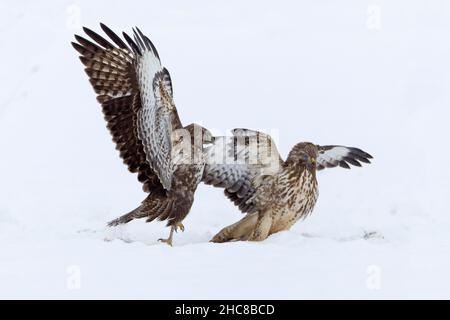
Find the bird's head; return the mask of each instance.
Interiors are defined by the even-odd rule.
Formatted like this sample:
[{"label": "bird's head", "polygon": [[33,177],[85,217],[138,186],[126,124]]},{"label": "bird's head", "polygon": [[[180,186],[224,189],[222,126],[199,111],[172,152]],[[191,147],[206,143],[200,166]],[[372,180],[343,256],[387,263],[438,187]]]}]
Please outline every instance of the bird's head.
[{"label": "bird's head", "polygon": [[317,148],[314,144],[307,142],[303,142],[298,144],[293,148],[288,157],[287,162],[295,163],[312,171],[315,170],[316,166],[317,152]]}]

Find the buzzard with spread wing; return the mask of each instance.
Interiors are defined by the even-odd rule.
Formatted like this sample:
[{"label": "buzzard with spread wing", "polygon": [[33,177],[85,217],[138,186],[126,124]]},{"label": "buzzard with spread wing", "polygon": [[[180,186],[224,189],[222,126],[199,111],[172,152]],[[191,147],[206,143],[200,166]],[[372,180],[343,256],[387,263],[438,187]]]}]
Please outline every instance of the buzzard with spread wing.
[{"label": "buzzard with spread wing", "polygon": [[[207,184],[225,189],[225,194],[246,216],[238,222],[223,229],[211,240],[215,242],[223,242],[237,240],[247,240],[260,241],[265,239],[271,234],[288,229],[300,219],[305,217],[312,212],[318,197],[318,184],[316,178],[316,171],[326,168],[341,167],[349,169],[350,165],[361,166],[360,162],[369,163],[372,156],[357,148],[338,146],[321,146],[306,142],[299,143],[291,150],[285,162],[281,158],[271,137],[263,133],[245,129],[235,129],[231,138],[216,138],[214,145],[207,150],[207,163],[202,180]],[[221,158],[229,159],[232,161],[216,161]]]},{"label": "buzzard with spread wing", "polygon": [[203,143],[212,142],[212,137],[209,131],[195,124],[183,127],[173,100],[172,82],[168,70],[162,66],[155,46],[139,29],[133,30],[133,40],[128,34],[122,33],[126,43],[106,25],[100,24],[101,28],[111,40],[107,40],[89,28],[83,28],[90,40],[75,34],[76,41],[71,44],[81,54],[80,59],[84,66],[90,82],[97,95],[97,100],[101,104],[106,122],[120,155],[130,171],[138,174],[138,179],[143,185],[144,191],[150,193],[138,208],[110,222],[108,226],[115,226],[139,218],[146,218],[148,222],[155,220],[167,220],[170,231],[169,239],[159,239],[172,246],[173,232],[184,228],[182,221],[190,211],[197,186],[201,181],[204,167],[203,154]]}]

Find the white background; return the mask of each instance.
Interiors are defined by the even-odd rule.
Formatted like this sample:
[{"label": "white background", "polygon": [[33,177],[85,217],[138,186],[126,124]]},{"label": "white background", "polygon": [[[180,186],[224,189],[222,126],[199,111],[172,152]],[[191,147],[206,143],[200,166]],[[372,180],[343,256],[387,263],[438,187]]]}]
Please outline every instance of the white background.
[{"label": "white background", "polygon": [[[0,298],[376,298],[450,298],[450,213],[448,207],[450,193],[449,152],[450,62],[450,2],[445,0],[363,1],[175,1],[0,1],[1,88],[0,93]],[[279,131],[279,148],[284,157],[297,141],[357,146],[374,155],[373,164],[352,170],[332,169],[319,173],[320,198],[311,217],[261,243],[212,244],[207,241],[223,227],[243,217],[222,194],[222,190],[200,186],[183,234],[176,234],[173,249],[156,241],[169,233],[164,224],[139,221],[108,231],[104,223],[136,207],[145,196],[138,181],[123,165],[107,131],[99,105],[70,42],[83,24],[98,31],[100,20],[119,32],[137,25],[152,39],[173,79],[175,101],[184,124],[199,122],[221,135],[234,126]]]}]

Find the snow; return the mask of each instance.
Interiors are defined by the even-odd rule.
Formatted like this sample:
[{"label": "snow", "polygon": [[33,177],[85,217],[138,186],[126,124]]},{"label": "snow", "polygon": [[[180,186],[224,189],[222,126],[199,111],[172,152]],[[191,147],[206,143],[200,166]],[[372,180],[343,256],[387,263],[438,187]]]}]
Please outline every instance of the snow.
[{"label": "snow", "polygon": [[[162,1],[28,1],[6,2],[0,0],[1,69],[0,124],[0,298],[148,298],[153,299],[176,298],[288,298],[450,298],[450,213],[448,207],[450,188],[448,129],[450,97],[450,2],[443,0],[429,1],[387,0],[291,2],[251,1],[242,2]],[[145,196],[135,176],[128,173],[111,141],[95,97],[70,42],[83,24],[97,30],[100,20],[118,32],[138,25],[153,41],[174,82],[175,100],[183,123],[197,122],[222,135],[234,126],[278,132],[278,148],[285,157],[295,142],[303,141],[359,147],[375,156],[373,164],[352,170],[330,169],[319,173],[320,198],[312,215],[289,230],[275,235],[260,243],[211,244],[208,240],[223,227],[242,217],[222,194],[222,190],[200,185],[192,211],[185,221],[186,232],[176,234],[173,249],[156,241],[169,233],[164,224],[139,221],[112,230],[105,227],[106,222],[136,207]]]}]

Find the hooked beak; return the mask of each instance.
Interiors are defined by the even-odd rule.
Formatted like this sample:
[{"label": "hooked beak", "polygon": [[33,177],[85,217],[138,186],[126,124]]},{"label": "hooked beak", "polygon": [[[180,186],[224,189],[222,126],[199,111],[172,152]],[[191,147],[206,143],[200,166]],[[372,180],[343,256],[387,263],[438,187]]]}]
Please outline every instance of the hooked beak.
[{"label": "hooked beak", "polygon": [[311,157],[308,160],[308,166],[311,170],[312,169],[316,167],[316,159],[315,159]]}]

